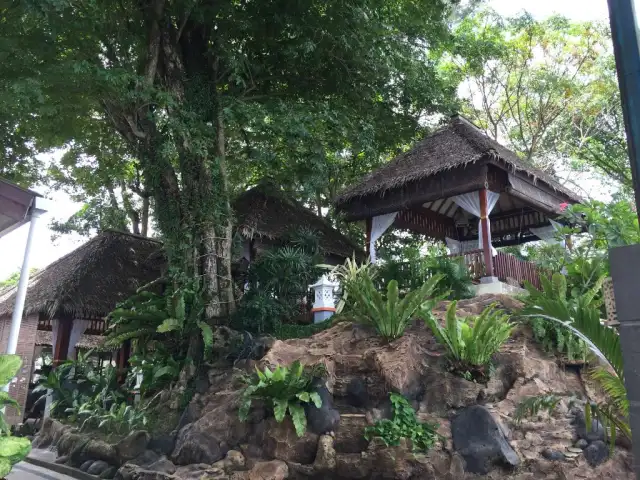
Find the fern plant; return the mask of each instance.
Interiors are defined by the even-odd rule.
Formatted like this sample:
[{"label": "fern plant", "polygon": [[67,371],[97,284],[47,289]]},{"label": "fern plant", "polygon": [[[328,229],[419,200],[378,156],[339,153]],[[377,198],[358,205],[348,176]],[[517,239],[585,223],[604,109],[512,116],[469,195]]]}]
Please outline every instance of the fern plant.
[{"label": "fern plant", "polygon": [[399,446],[400,438],[410,439],[413,450],[424,451],[428,450],[434,446],[436,442],[440,437],[437,433],[438,424],[435,424],[418,422],[415,411],[404,397],[395,393],[391,393],[390,398],[393,411],[393,415],[392,419],[384,419],[379,421],[374,425],[366,427],[364,436],[368,441],[375,437],[380,437],[387,446]]},{"label": "fern plant", "polygon": [[[616,429],[626,436],[630,438],[631,434],[628,422],[629,404],[624,383],[623,361],[618,332],[601,324],[600,319],[600,310],[592,304],[594,293],[593,291],[570,302],[563,300],[562,296],[555,296],[550,298],[542,294],[530,299],[522,313],[526,316],[540,318],[557,324],[581,338],[592,352],[609,365],[607,367],[599,366],[592,369],[591,374],[607,393],[609,398],[608,402],[588,407],[596,411],[599,419],[609,430]],[[562,286],[560,281],[560,291]]]},{"label": "fern plant", "polygon": [[377,275],[373,265],[368,259],[360,265],[357,261],[354,253],[352,258],[347,258],[342,265],[335,266],[324,264],[317,265],[321,268],[329,270],[329,275],[337,279],[341,287],[341,297],[336,306],[336,314],[342,313],[349,299],[349,290],[357,287],[358,284],[363,281],[364,277],[367,276],[373,281]]},{"label": "fern plant", "polygon": [[[10,429],[5,418],[5,407],[11,407],[19,411],[19,405],[6,391],[0,391],[0,426],[0,478],[3,478],[11,472],[13,465],[21,461],[27,456],[31,449],[31,444],[28,438],[21,437],[14,437],[10,435]],[[20,368],[22,361],[18,355],[12,355],[4,354],[0,356],[0,385],[7,385],[15,376]]]},{"label": "fern plant", "polygon": [[523,400],[517,405],[514,415],[514,420],[519,424],[523,418],[537,415],[541,411],[546,411],[550,413],[556,408],[560,400],[560,398],[554,395],[542,395],[538,396],[529,397]]},{"label": "fern plant", "polygon": [[[538,304],[553,301],[568,308],[575,304],[578,297],[568,296],[568,288],[565,276],[559,273],[554,273],[550,279],[540,276],[542,291],[525,281],[525,287],[529,293],[528,297],[523,298],[525,305],[522,314],[531,315],[530,322],[536,340],[548,351],[554,351],[566,356],[570,361],[579,360],[586,361],[588,349],[584,341],[561,325],[549,322],[534,315]],[[584,304],[591,304],[600,292],[605,277],[601,277],[592,287],[579,297]]]},{"label": "fern plant", "polygon": [[401,337],[410,321],[418,314],[425,316],[431,316],[430,310],[433,302],[428,300],[442,276],[433,276],[420,288],[408,293],[400,299],[397,280],[390,281],[387,287],[386,299],[377,291],[370,276],[365,273],[360,283],[349,285],[349,294],[355,306],[354,316],[360,321],[374,326],[380,335],[387,340],[393,340]]},{"label": "fern plant", "polygon": [[493,355],[499,350],[501,346],[511,335],[512,327],[508,315],[495,309],[493,305],[486,308],[480,316],[469,316],[463,319],[456,317],[457,302],[453,301],[447,309],[444,327],[432,316],[424,319],[438,341],[447,348],[449,358],[452,363],[452,369],[455,373],[465,376],[470,372],[473,377],[485,377],[487,373],[487,368]]},{"label": "fern plant", "polygon": [[243,422],[247,419],[253,400],[258,399],[265,400],[273,410],[276,421],[282,422],[288,413],[292,420],[296,433],[300,437],[305,433],[307,422],[303,404],[312,403],[320,409],[322,401],[318,393],[313,390],[312,383],[317,371],[306,372],[304,366],[298,360],[289,367],[278,365],[272,372],[267,366],[262,372],[256,367],[256,376],[246,379],[248,384],[243,392],[238,415]]}]

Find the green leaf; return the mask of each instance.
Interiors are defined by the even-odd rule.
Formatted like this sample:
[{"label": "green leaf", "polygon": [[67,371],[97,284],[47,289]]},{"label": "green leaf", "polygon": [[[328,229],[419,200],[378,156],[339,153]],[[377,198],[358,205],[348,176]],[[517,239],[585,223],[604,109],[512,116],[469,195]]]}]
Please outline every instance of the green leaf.
[{"label": "green leaf", "polygon": [[286,414],[289,404],[288,399],[283,399],[273,398],[274,412],[274,416],[277,422],[282,422]]},{"label": "green leaf", "polygon": [[2,354],[0,357],[0,385],[7,385],[15,376],[19,370],[22,364],[21,356],[10,354]]},{"label": "green leaf", "polygon": [[311,392],[310,394],[310,398],[311,400],[317,408],[320,408],[322,405],[322,400],[320,396],[317,392]]},{"label": "green leaf", "polygon": [[1,458],[0,456],[0,477],[4,478],[5,477],[11,472],[13,464],[6,458]]},{"label": "green leaf", "polygon": [[5,458],[12,464],[14,464],[25,458],[31,450],[31,442],[26,437],[0,436],[0,457]]},{"label": "green leaf", "polygon": [[290,403],[288,407],[289,412],[291,416],[297,436],[302,437],[306,430],[307,420],[305,415],[304,408],[300,405],[296,403]]},{"label": "green leaf", "polygon": [[306,403],[308,403],[311,401],[310,398],[310,393],[308,392],[301,392],[296,395],[297,398],[302,401]]},{"label": "green leaf", "polygon": [[166,318],[157,328],[157,332],[162,333],[166,333],[172,331],[178,330],[182,328],[182,323],[179,319],[173,318]]},{"label": "green leaf", "polygon": [[0,405],[5,406],[10,406],[14,408],[19,412],[20,410],[18,402],[11,397],[8,392],[2,391],[0,391]]},{"label": "green leaf", "polygon": [[210,350],[213,346],[213,331],[210,325],[200,320],[197,324],[201,331],[205,348],[205,349]]}]

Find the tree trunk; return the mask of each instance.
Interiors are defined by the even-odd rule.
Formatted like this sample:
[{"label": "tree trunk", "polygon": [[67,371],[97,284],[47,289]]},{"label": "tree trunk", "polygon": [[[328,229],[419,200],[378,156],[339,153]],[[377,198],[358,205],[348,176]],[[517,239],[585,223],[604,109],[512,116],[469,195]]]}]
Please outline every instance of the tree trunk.
[{"label": "tree trunk", "polygon": [[150,199],[148,194],[145,194],[142,198],[142,207],[141,230],[141,235],[146,237],[148,234],[149,212],[150,206]]},{"label": "tree trunk", "polygon": [[139,235],[140,233],[140,216],[138,212],[132,203],[131,196],[128,191],[125,182],[121,180],[120,184],[121,192],[123,200],[123,206],[126,213],[131,223],[133,233]]}]

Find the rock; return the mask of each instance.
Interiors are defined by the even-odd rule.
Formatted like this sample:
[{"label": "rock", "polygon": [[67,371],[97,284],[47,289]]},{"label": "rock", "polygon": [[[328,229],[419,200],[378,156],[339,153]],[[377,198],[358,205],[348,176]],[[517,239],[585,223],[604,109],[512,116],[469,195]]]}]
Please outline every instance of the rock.
[{"label": "rock", "polygon": [[542,452],[542,456],[548,460],[553,461],[562,461],[566,458],[565,457],[564,453],[557,450],[549,449],[544,449]]},{"label": "rock", "polygon": [[163,434],[165,435],[153,436],[152,437],[147,448],[154,451],[159,454],[167,455],[171,454],[175,446],[175,442],[176,438],[175,435],[167,434]]},{"label": "rock", "polygon": [[104,471],[108,469],[110,466],[108,463],[102,460],[98,460],[94,462],[93,463],[86,471],[89,474],[97,476],[101,475]]},{"label": "rock", "polygon": [[46,448],[53,444],[57,443],[58,440],[63,431],[67,430],[69,428],[50,417],[43,419],[42,426],[32,443],[32,448]]},{"label": "rock", "polygon": [[329,435],[321,435],[318,440],[316,457],[314,463],[314,467],[317,471],[324,472],[334,471],[336,464],[336,452],[334,448],[334,438]]},{"label": "rock", "polygon": [[59,455],[70,455],[73,451],[78,443],[87,441],[87,439],[81,435],[67,430],[62,433],[57,443],[57,450]]},{"label": "rock", "polygon": [[246,460],[244,456],[240,451],[234,450],[229,450],[224,460],[225,464],[225,469],[232,471],[235,471],[244,469],[246,464]]},{"label": "rock", "polygon": [[120,465],[139,456],[146,450],[151,438],[148,432],[144,431],[134,431],[118,442],[115,446],[115,450],[120,460]]},{"label": "rock", "polygon": [[54,463],[59,464],[66,464],[69,459],[70,458],[66,455],[62,455],[62,456],[57,457],[54,462]]},{"label": "rock", "polygon": [[72,454],[72,460],[75,460],[76,455],[81,458],[74,463],[77,463],[88,459],[95,460],[101,460],[111,465],[120,465],[120,460],[116,448],[112,445],[100,440],[89,440],[82,448]]},{"label": "rock", "polygon": [[588,446],[588,441],[584,439],[580,439],[575,443],[575,447],[579,448],[583,450]]},{"label": "rock", "polygon": [[86,472],[93,463],[93,460],[88,460],[83,463],[82,464],[79,468],[81,471]]},{"label": "rock", "polygon": [[341,478],[350,479],[366,479],[371,478],[371,471],[372,469],[371,462],[368,456],[354,453],[352,454],[336,454],[336,471],[340,473]]},{"label": "rock", "polygon": [[259,462],[249,471],[248,480],[283,480],[289,477],[289,468],[285,462],[278,460],[274,460],[266,462]]},{"label": "rock", "polygon": [[169,460],[168,460],[166,456],[162,456],[144,468],[153,471],[162,472],[172,474],[176,472],[176,466]]},{"label": "rock", "polygon": [[606,432],[601,422],[596,419],[592,419],[591,425],[591,429],[587,432],[586,420],[584,412],[581,408],[574,410],[574,418],[573,422],[575,426],[578,437],[585,440],[590,443],[597,440],[604,441],[606,437]]},{"label": "rock", "polygon": [[364,382],[362,378],[358,378],[356,377],[351,380],[347,386],[347,400],[350,405],[359,408],[366,408],[369,404],[369,397],[366,383]]},{"label": "rock", "polygon": [[298,437],[292,422],[288,415],[281,423],[276,422],[273,417],[264,422],[264,435],[262,443],[265,458],[282,460],[286,462],[294,462],[304,464],[312,464],[316,454],[318,439],[317,435],[307,430],[302,437]]},{"label": "rock", "polygon": [[476,405],[464,409],[452,420],[451,427],[454,450],[461,454],[466,463],[466,471],[472,473],[487,474],[495,464],[501,463],[516,467],[519,463],[519,458],[505,438],[503,433],[488,410],[482,406]]},{"label": "rock", "polygon": [[172,458],[175,463],[179,465],[183,465],[203,463],[212,464],[223,458],[225,452],[221,449],[220,442],[215,436],[207,434],[198,429],[198,423],[191,423],[181,430],[176,441],[176,446],[172,454]]},{"label": "rock", "polygon": [[160,459],[160,456],[156,453],[150,450],[146,450],[133,459],[129,460],[127,463],[141,467],[146,469],[150,469],[149,467]]},{"label": "rock", "polygon": [[369,442],[365,439],[363,433],[365,428],[368,424],[365,415],[359,414],[344,414],[340,416],[340,422],[339,427],[335,433],[335,440],[334,444],[336,452],[345,453],[357,453],[366,450]]},{"label": "rock", "polygon": [[150,471],[135,465],[128,463],[119,468],[116,473],[114,479],[117,480],[176,480],[176,477],[167,473]]},{"label": "rock", "polygon": [[114,478],[118,470],[116,466],[111,466],[104,471],[100,474],[99,478],[102,479],[110,480]]},{"label": "rock", "polygon": [[313,388],[319,395],[322,401],[322,405],[319,409],[312,403],[306,403],[304,407],[307,420],[307,428],[316,435],[320,435],[326,433],[337,430],[340,422],[340,414],[334,407],[333,398],[322,379],[316,379],[313,384]]},{"label": "rock", "polygon": [[209,480],[228,480],[229,476],[220,468],[205,464],[196,464],[180,467],[178,468],[173,478],[177,478],[183,480],[200,480],[204,479]]},{"label": "rock", "polygon": [[603,463],[608,459],[609,455],[609,448],[602,440],[597,440],[593,442],[586,448],[583,451],[585,458],[590,466],[594,468]]}]

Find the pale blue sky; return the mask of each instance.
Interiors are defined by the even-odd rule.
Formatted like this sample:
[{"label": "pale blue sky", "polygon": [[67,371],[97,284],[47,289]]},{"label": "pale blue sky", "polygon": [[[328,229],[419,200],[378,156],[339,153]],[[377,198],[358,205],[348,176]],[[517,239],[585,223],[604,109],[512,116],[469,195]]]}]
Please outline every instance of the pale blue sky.
[{"label": "pale blue sky", "polygon": [[[597,20],[607,20],[608,16],[607,4],[606,0],[491,0],[487,3],[504,16],[514,15],[526,10],[538,18],[543,18],[554,13],[558,13],[578,21]],[[54,243],[50,242],[52,232],[48,229],[48,225],[52,219],[65,219],[74,213],[80,206],[74,203],[64,194],[60,192],[54,192],[46,196],[51,197],[53,206],[51,211],[42,218],[38,227],[33,249],[31,266],[41,268],[76,248],[85,240],[75,236],[65,236]],[[2,257],[0,264],[0,279],[5,278],[21,266],[28,229],[28,226],[24,226],[0,239],[0,250]]]}]

